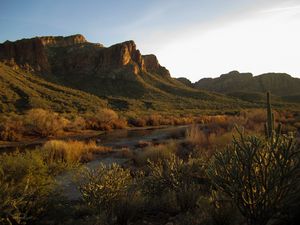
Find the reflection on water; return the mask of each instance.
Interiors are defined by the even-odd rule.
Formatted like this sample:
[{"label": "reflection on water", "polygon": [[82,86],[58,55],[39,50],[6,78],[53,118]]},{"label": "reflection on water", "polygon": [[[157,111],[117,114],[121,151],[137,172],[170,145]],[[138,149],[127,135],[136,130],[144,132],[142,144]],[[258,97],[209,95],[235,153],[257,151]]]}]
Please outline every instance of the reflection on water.
[{"label": "reflection on water", "polygon": [[146,129],[128,130],[118,130],[110,132],[107,132],[98,136],[92,138],[90,139],[98,141],[101,145],[103,145],[115,147],[119,147],[124,146],[131,147],[135,145],[140,141],[147,141],[162,140],[167,139],[178,133],[183,132],[185,132],[187,126],[173,126],[175,127],[159,128]]},{"label": "reflection on water", "polygon": [[[141,141],[155,141],[164,140],[172,137],[184,132],[188,126],[171,126],[173,127],[159,128],[139,129],[129,130],[123,129],[125,130],[116,130],[104,133],[100,135],[90,138],[85,139],[88,140],[94,140],[100,145],[110,146],[116,148],[123,147],[127,147],[131,148],[137,144]],[[35,149],[42,144],[33,144],[29,146],[16,148],[17,147],[3,148],[1,149],[0,153],[16,151],[17,149],[22,150],[26,149],[31,150]]]}]

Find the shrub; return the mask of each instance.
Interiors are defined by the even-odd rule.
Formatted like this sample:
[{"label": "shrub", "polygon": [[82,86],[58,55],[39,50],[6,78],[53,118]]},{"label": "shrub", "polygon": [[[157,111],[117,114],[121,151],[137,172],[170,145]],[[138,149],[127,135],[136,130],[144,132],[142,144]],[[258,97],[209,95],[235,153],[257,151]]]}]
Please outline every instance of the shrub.
[{"label": "shrub", "polygon": [[251,136],[246,138],[242,135],[240,140],[234,140],[232,146],[223,152],[216,154],[209,173],[212,180],[217,187],[232,197],[244,216],[248,219],[248,223],[262,225],[267,223],[269,219],[273,217],[278,212],[277,210],[285,197],[293,192],[295,171],[299,168],[299,159],[297,158],[295,146],[291,137],[279,137],[276,144],[272,142],[267,142],[263,139]]},{"label": "shrub", "polygon": [[173,153],[176,153],[177,149],[177,145],[176,142],[172,141],[166,144],[162,144],[154,146],[150,146],[146,147],[142,150],[138,152],[137,153],[134,158],[135,163],[139,166],[141,166],[146,165],[148,160],[152,161],[153,162],[157,162],[160,160],[166,159],[170,158]]},{"label": "shrub", "polygon": [[32,109],[27,112],[25,120],[25,124],[29,132],[43,137],[53,136],[57,135],[61,133],[68,123],[68,120],[60,116],[56,113],[42,109]]},{"label": "shrub", "polygon": [[75,130],[73,131],[84,130],[86,127],[86,122],[84,118],[80,116],[74,116],[70,122],[67,126],[66,129],[68,130],[72,130],[70,131]]},{"label": "shrub", "polygon": [[123,129],[127,127],[127,121],[124,119],[120,118],[115,120],[112,122],[112,125],[115,130],[116,129]]},{"label": "shrub", "polygon": [[97,112],[98,120],[102,123],[109,123],[113,121],[118,119],[119,118],[117,113],[114,111],[113,110],[104,108],[105,109],[101,109]]},{"label": "shrub", "polygon": [[201,129],[199,125],[194,124],[186,130],[186,141],[194,145],[202,146],[207,146],[208,142],[207,136]]},{"label": "shrub", "polygon": [[[239,132],[240,138],[238,139],[234,138],[232,145],[223,152],[217,153],[211,163],[208,173],[214,185],[220,190],[228,195],[232,198],[242,215],[246,217],[248,224],[253,225],[264,225],[282,210],[283,204],[286,198],[295,194],[295,190],[298,180],[300,165],[299,150],[298,150],[293,136],[280,135],[280,125],[277,131],[274,130],[274,117],[271,112],[271,108],[269,104],[267,112],[268,118],[265,128],[266,137],[262,138],[254,136],[245,136],[243,132]],[[270,98],[268,94],[268,104]]]},{"label": "shrub", "polygon": [[1,224],[24,224],[34,220],[44,212],[49,201],[49,198],[54,186],[54,179],[49,175],[47,167],[44,163],[40,154],[31,152],[22,153],[4,154],[0,156],[0,220]]},{"label": "shrub", "polygon": [[203,194],[201,191],[201,186],[204,184],[200,182],[204,175],[203,164],[199,161],[189,160],[187,163],[173,155],[168,159],[164,159],[157,162],[153,162],[149,161],[149,175],[145,179],[143,185],[143,193],[150,199],[160,198],[167,194],[172,194],[175,196],[176,202],[181,211],[185,212],[192,209],[196,208],[198,201],[199,197]]},{"label": "shrub", "polygon": [[155,114],[151,114],[153,115],[148,116],[147,121],[147,125],[150,126],[158,126],[160,125],[161,117],[162,116]]},{"label": "shrub", "polygon": [[121,168],[118,164],[112,164],[111,166],[107,166],[100,164],[99,168],[92,170],[86,169],[83,175],[83,180],[81,184],[79,184],[79,189],[82,195],[83,200],[89,205],[93,207],[100,215],[104,213],[108,220],[110,224],[115,220],[121,225],[125,224],[135,215],[136,207],[135,201],[137,194],[135,187],[135,180],[131,175],[129,170]]},{"label": "shrub", "polygon": [[146,120],[143,118],[129,118],[128,121],[128,123],[136,127],[145,127],[147,124]]},{"label": "shrub", "polygon": [[17,141],[21,140],[24,130],[24,128],[22,120],[17,116],[13,116],[11,117],[7,117],[1,118],[0,131],[0,140],[7,141]]},{"label": "shrub", "polygon": [[96,113],[88,115],[85,116],[86,124],[87,128],[97,130],[110,130],[114,128],[124,128],[125,125],[126,127],[126,123],[123,119],[119,119],[118,114],[114,111],[113,110],[104,108],[97,111]]}]

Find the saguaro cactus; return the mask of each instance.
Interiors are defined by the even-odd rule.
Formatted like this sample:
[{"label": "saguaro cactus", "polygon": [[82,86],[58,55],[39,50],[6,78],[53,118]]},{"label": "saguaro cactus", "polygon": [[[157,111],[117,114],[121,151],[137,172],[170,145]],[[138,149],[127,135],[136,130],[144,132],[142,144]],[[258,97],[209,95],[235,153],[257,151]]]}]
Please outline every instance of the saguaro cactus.
[{"label": "saguaro cactus", "polygon": [[265,126],[266,130],[266,138],[262,138],[254,136],[248,136],[238,130],[239,134],[239,138],[234,138],[232,144],[224,151],[216,153],[208,169],[208,174],[216,188],[230,197],[247,220],[249,225],[266,225],[268,221],[281,211],[281,207],[286,198],[295,195],[295,187],[297,184],[297,179],[299,168],[299,151],[293,136],[282,135],[280,131],[281,127],[280,124],[275,132],[274,127],[274,117],[272,113],[269,93],[267,96],[267,121]]},{"label": "saguaro cactus", "polygon": [[[281,123],[279,123],[277,128],[275,131],[275,122],[274,113],[272,111],[270,98],[270,94],[271,93],[267,92],[267,122],[265,124],[265,135],[267,139],[273,140],[275,138],[273,137],[278,138],[278,134],[279,136],[281,132]],[[277,134],[276,135],[276,136],[273,135]]]}]

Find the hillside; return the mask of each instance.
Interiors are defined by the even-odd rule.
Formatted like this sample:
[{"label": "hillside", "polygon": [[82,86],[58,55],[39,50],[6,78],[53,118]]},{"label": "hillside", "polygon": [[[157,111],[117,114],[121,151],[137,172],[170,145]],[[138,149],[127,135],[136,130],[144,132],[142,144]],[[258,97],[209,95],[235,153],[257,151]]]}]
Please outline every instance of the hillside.
[{"label": "hillside", "polygon": [[270,91],[274,95],[276,100],[281,100],[293,102],[299,102],[300,100],[298,98],[300,94],[300,79],[296,78],[284,73],[271,73],[263,74],[258,76],[254,76],[250,73],[240,73],[237,71],[233,71],[227,74],[224,74],[217,78],[205,78],[200,80],[194,84],[194,87],[204,90],[212,91],[221,93],[226,94],[230,96],[238,97],[245,100],[257,101],[263,100],[263,93]]},{"label": "hillside", "polygon": [[106,102],[95,96],[74,89],[63,87],[59,85],[53,84],[33,75],[30,73],[19,70],[13,70],[12,68],[0,63],[0,112],[9,112],[13,111],[17,112],[21,112],[27,109],[34,108],[47,108],[62,112],[79,111],[96,110],[97,108],[106,106]]},{"label": "hillside", "polygon": [[246,107],[250,104],[223,95],[200,90],[187,86],[181,82],[171,77],[169,71],[164,67],[160,65],[155,55],[142,55],[133,41],[128,41],[114,45],[109,47],[105,47],[101,44],[88,42],[82,35],[74,35],[67,37],[38,37],[30,39],[24,39],[14,42],[7,41],[0,45],[0,60],[11,68],[25,70],[37,75],[48,81],[84,91],[108,100],[108,104],[114,108],[125,110],[135,109],[137,107],[143,110],[158,110],[162,111],[175,110],[230,109],[240,107]]}]

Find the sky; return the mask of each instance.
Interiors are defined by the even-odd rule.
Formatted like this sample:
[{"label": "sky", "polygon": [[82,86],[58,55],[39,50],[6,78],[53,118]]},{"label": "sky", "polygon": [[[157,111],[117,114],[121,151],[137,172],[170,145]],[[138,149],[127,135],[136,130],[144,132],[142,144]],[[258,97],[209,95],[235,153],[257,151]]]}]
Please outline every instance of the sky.
[{"label": "sky", "polygon": [[142,54],[156,54],[161,65],[169,69],[173,77],[186,77],[192,81],[196,81],[204,77],[215,77],[233,70],[237,70],[241,72],[251,72],[256,75],[268,72],[285,72],[296,77],[300,77],[300,0],[144,0],[18,0],[0,0],[0,42],[38,36],[54,35],[64,36],[78,33],[84,35],[88,41],[103,44],[107,46],[128,40],[134,40]]}]

